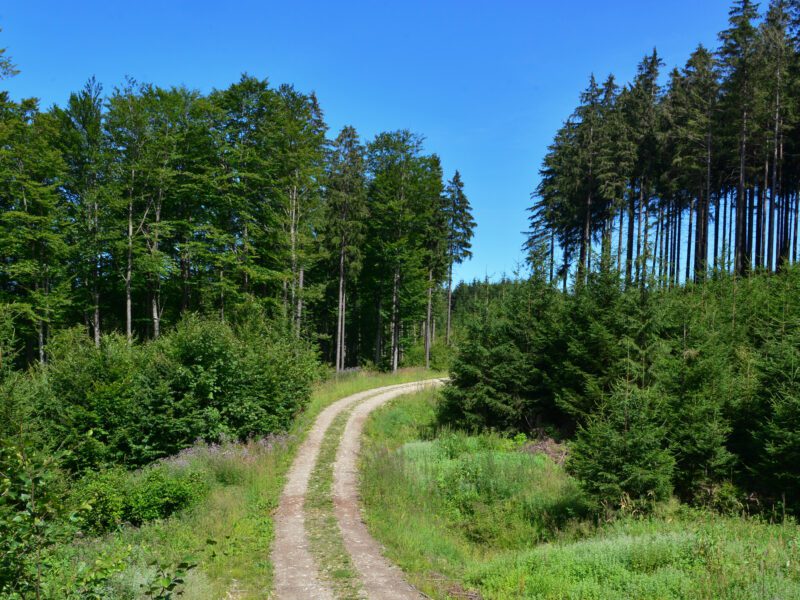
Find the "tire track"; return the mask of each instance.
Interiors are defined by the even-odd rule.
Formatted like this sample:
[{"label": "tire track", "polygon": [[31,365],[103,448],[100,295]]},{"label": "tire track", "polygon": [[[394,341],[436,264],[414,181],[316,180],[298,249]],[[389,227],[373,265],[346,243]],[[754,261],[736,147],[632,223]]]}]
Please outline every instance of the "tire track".
[{"label": "tire track", "polygon": [[[357,393],[334,402],[319,414],[300,447],[289,471],[277,510],[274,515],[275,535],[271,556],[275,574],[274,597],[283,600],[334,600],[334,595],[329,585],[322,581],[317,564],[312,555],[306,530],[304,506],[311,474],[317,461],[325,433],[337,415],[360,402],[381,399],[378,404],[371,404],[373,409],[392,398],[437,384],[440,380],[427,381],[393,385]],[[350,426],[355,416],[355,410],[345,429],[342,444],[348,448],[348,453],[360,448],[360,439],[356,439],[355,449],[348,435],[360,436],[361,428],[355,430]],[[347,542],[351,534],[351,520],[342,520],[336,512],[346,545],[362,578],[364,574]],[[353,500],[356,515],[358,511],[357,490],[344,489]],[[336,503],[336,473],[342,449],[340,445],[334,472],[334,503]],[[374,560],[384,560],[377,543],[373,541],[378,553]],[[358,520],[365,534],[369,536],[359,514]],[[370,598],[374,597],[365,581],[365,587]],[[375,597],[404,598],[396,595]],[[355,455],[351,463],[355,469]],[[352,479],[355,486],[355,471]]]}]

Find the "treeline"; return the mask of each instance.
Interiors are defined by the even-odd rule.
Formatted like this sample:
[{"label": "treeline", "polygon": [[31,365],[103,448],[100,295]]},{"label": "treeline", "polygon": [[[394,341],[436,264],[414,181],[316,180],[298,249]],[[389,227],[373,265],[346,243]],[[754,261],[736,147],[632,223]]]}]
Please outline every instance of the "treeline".
[{"label": "treeline", "polygon": [[644,509],[674,493],[682,499],[728,511],[799,510],[800,487],[797,435],[800,417],[800,270],[792,265],[779,274],[756,274],[746,279],[723,273],[702,283],[670,288],[624,286],[623,276],[614,268],[602,272],[598,264],[587,276],[587,281],[564,294],[549,281],[548,264],[539,262],[530,278],[458,286],[455,305],[466,326],[440,410],[440,420],[471,430],[493,430],[550,436],[570,442],[567,465],[600,507]]},{"label": "treeline", "polygon": [[609,267],[613,261],[627,283],[653,281],[662,287],[704,278],[710,270],[729,270],[742,275],[754,270],[773,271],[797,260],[800,172],[797,119],[800,97],[800,6],[796,0],[771,0],[764,15],[751,0],[735,0],[731,9],[728,29],[719,34],[720,47],[714,52],[699,45],[683,68],[670,71],[665,85],[661,86],[663,63],[655,50],[640,62],[634,81],[620,88],[612,74],[602,84],[592,76],[577,108],[558,131],[544,160],[530,220],[529,251],[548,257],[550,277],[568,279],[570,273],[585,280],[594,259]]},{"label": "treeline", "polygon": [[[459,172],[445,183],[439,157],[423,152],[421,137],[404,130],[382,133],[366,144],[350,126],[329,140],[323,114],[314,94],[305,94],[289,85],[273,87],[265,80],[244,75],[238,83],[205,95],[185,88],[163,88],[130,80],[107,95],[94,79],[71,95],[65,106],[41,111],[36,100],[12,101],[7,93],[0,93],[0,303],[13,317],[22,363],[47,360],[47,343],[54,331],[79,324],[99,348],[102,335],[121,331],[128,340],[154,339],[188,312],[212,314],[225,321],[252,299],[272,318],[290,323],[294,333],[319,345],[325,357],[340,370],[368,362],[396,370],[407,347],[423,345],[422,359],[429,357],[434,329],[434,306],[441,306],[452,278],[452,265],[468,257],[474,223]],[[439,331],[445,338],[449,311],[441,310]],[[14,75],[13,64],[5,57],[0,77]]]}]

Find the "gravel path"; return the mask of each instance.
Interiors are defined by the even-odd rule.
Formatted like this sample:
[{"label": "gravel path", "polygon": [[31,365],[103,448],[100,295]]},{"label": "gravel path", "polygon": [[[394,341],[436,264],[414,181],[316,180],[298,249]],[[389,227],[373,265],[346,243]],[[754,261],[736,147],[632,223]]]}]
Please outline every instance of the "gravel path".
[{"label": "gravel path", "polygon": [[346,426],[334,466],[333,488],[335,511],[345,545],[358,571],[364,589],[371,600],[418,598],[423,597],[404,581],[401,572],[383,557],[380,546],[368,533],[360,514],[357,485],[357,455],[360,448],[360,437],[367,415],[380,405],[398,396],[420,390],[428,386],[441,384],[442,380],[428,380],[374,389],[358,393],[336,401],[321,412],[300,448],[287,475],[287,480],[275,516],[275,537],[272,554],[275,576],[275,597],[282,600],[334,600],[333,592],[320,578],[318,568],[310,550],[305,526],[304,505],[310,477],[316,463],[325,433],[338,414],[357,404]]}]

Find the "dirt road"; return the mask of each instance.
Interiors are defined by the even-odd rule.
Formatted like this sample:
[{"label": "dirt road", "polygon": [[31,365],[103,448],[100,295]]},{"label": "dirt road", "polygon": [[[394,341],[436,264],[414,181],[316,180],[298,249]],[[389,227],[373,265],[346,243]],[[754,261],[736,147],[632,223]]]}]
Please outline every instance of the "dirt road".
[{"label": "dirt road", "polygon": [[274,596],[281,600],[333,600],[335,596],[332,590],[320,576],[318,567],[310,549],[305,523],[304,506],[311,474],[317,461],[324,435],[337,415],[354,407],[344,431],[333,467],[333,497],[336,517],[345,547],[358,573],[359,583],[367,598],[375,600],[389,600],[418,599],[423,597],[405,582],[399,569],[386,560],[379,545],[369,534],[361,518],[357,486],[357,458],[363,426],[369,413],[390,400],[398,396],[441,384],[443,380],[434,379],[373,389],[346,397],[332,404],[320,413],[300,448],[287,476],[287,480],[275,517],[275,538],[272,551],[275,579]]}]

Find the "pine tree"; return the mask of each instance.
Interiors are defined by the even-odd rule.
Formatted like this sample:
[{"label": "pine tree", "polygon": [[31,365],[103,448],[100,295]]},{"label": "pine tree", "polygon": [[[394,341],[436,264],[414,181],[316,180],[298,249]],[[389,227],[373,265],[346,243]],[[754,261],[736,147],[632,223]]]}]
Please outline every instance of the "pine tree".
[{"label": "pine tree", "polygon": [[720,34],[721,47],[719,51],[719,58],[724,77],[723,90],[723,110],[733,129],[728,132],[728,138],[736,140],[738,163],[736,169],[737,173],[735,255],[735,269],[738,274],[745,274],[750,268],[749,248],[747,244],[749,224],[746,195],[748,184],[748,150],[753,127],[753,114],[755,101],[756,47],[757,30],[754,22],[758,16],[756,4],[750,0],[736,0],[729,13],[729,28]]},{"label": "pine tree", "polygon": [[472,258],[471,243],[476,225],[468,198],[464,192],[464,185],[460,174],[457,170],[452,179],[448,181],[445,191],[446,199],[445,209],[447,233],[447,309],[446,332],[446,344],[450,345],[451,335],[452,291],[452,277],[454,264],[461,264],[464,260]]}]

